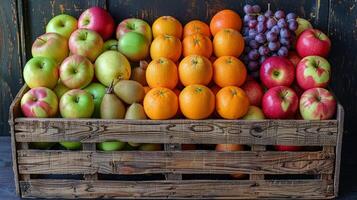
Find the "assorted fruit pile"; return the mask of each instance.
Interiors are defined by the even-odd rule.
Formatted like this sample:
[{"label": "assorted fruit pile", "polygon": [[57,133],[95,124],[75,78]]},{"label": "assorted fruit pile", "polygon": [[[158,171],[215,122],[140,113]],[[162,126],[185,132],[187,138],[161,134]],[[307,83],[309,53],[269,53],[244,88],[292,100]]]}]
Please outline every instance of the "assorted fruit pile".
[{"label": "assorted fruit pile", "polygon": [[[164,16],[157,18],[151,26],[142,19],[131,18],[121,21],[115,30],[115,23],[111,15],[104,9],[97,7],[90,8],[83,12],[78,20],[71,16],[64,14],[59,15],[50,20],[46,27],[46,33],[38,37],[32,45],[32,57],[24,67],[23,77],[30,89],[21,100],[21,109],[25,117],[101,118],[106,119],[145,119],[162,120],[176,118],[200,119],[213,118],[254,120],[263,119],[295,119],[321,120],[333,117],[336,109],[336,99],[326,88],[330,81],[331,73],[330,65],[326,59],[331,45],[329,38],[319,30],[313,29],[310,23],[294,14],[279,10],[274,13],[270,8],[264,13],[258,5],[247,5],[243,7],[245,14],[243,22],[238,14],[231,10],[221,10],[213,16],[209,25],[199,20],[192,20],[184,26],[172,16]],[[78,148],[79,143],[63,142],[62,144],[70,149]]]}]

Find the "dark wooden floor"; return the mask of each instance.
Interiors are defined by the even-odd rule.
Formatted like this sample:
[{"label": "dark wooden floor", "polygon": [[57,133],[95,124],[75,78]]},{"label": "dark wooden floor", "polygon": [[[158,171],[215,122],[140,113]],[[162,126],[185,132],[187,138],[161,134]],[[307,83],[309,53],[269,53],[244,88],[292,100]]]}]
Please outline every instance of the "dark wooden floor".
[{"label": "dark wooden floor", "polygon": [[[13,176],[12,168],[11,153],[10,141],[10,137],[0,137],[0,200],[19,200],[20,198],[16,196],[15,192]],[[357,200],[357,178],[356,165],[352,163],[346,163],[345,167],[343,167],[343,171],[341,172],[342,176],[340,186],[341,184],[341,189],[340,196],[337,200]],[[351,156],[355,153],[351,152]]]}]

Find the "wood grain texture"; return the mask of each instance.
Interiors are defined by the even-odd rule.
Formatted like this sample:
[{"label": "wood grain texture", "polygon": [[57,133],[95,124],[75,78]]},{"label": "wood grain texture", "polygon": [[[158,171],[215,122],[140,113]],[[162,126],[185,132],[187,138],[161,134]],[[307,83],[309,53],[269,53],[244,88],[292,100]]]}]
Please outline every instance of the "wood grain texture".
[{"label": "wood grain texture", "polygon": [[20,183],[23,192],[21,197],[45,197],[54,198],[58,197],[75,199],[76,198],[98,198],[131,199],[143,198],[148,199],[187,198],[204,199],[244,199],[271,198],[288,198],[299,199],[308,197],[311,199],[325,199],[333,197],[333,191],[327,189],[332,183],[331,181],[311,180],[304,180],[260,181],[241,180],[233,181],[206,180],[198,181],[144,181],[140,182],[116,181],[99,181],[95,182],[75,180],[43,180],[39,179],[26,182],[22,181]]},{"label": "wood grain texture", "polygon": [[168,152],[162,151],[153,152],[135,151],[127,151],[105,152],[82,151],[38,150],[18,150],[18,156],[19,174],[93,174],[97,173],[106,174],[145,174],[149,173],[200,174],[230,174],[239,172],[249,174],[333,174],[335,153],[313,152],[276,152],[272,151],[256,152],[252,151],[230,152],[200,151],[172,151]]}]

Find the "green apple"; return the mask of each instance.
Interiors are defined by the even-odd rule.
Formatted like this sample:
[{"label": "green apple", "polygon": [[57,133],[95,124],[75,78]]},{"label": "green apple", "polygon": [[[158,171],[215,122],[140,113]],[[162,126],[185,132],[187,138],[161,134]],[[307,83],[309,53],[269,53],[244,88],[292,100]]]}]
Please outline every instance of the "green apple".
[{"label": "green apple", "polygon": [[59,100],[67,91],[71,90],[65,86],[62,82],[63,81],[59,80],[58,81],[54,89],[53,90],[57,96]]},{"label": "green apple", "polygon": [[148,56],[150,43],[145,37],[145,36],[139,33],[135,32],[129,32],[120,37],[120,38],[118,42],[118,50],[123,54],[131,61],[139,61],[144,59]]},{"label": "green apple", "polygon": [[71,89],[77,89],[86,87],[93,79],[94,75],[94,67],[90,60],[83,56],[79,55],[72,55],[65,59],[62,63],[60,67],[60,78],[63,84],[67,87]]},{"label": "green apple", "polygon": [[92,117],[96,118],[100,118],[100,106],[103,98],[106,92],[106,87],[103,85],[99,83],[91,83],[91,84],[87,86],[84,90],[91,94],[93,96],[94,102],[95,107],[94,112]]},{"label": "green apple", "polygon": [[77,89],[73,89],[67,92],[61,97],[59,105],[60,113],[63,118],[89,118],[92,116],[94,109],[94,101],[92,95],[87,92],[83,90]]},{"label": "green apple", "polygon": [[96,32],[88,29],[78,29],[72,33],[69,39],[69,48],[71,53],[74,54],[81,55],[87,57],[90,61],[94,62],[99,55],[101,54],[103,46],[103,40],[101,36]]},{"label": "green apple", "polygon": [[57,143],[47,142],[33,142],[31,143],[30,144],[31,148],[38,149],[43,149],[41,150],[49,149]]},{"label": "green apple", "polygon": [[241,119],[248,120],[260,120],[265,119],[264,113],[263,112],[259,107],[253,106],[249,106],[249,108],[247,114]]},{"label": "green apple", "polygon": [[59,77],[58,66],[54,60],[50,58],[44,57],[37,57],[30,59],[26,64],[23,71],[23,76],[26,83],[30,88],[40,87],[44,87],[52,89],[56,86]]},{"label": "green apple", "polygon": [[100,55],[96,60],[95,63],[95,75],[99,82],[101,82],[103,85],[108,86],[114,81],[112,80],[127,80],[130,78],[131,72],[131,67],[129,62],[126,57],[119,52],[114,50],[108,50]]},{"label": "green apple", "polygon": [[98,149],[102,150],[103,151],[115,151],[120,150],[124,148],[126,144],[127,143],[116,140],[111,140],[113,141],[108,141],[102,142],[98,144]]},{"label": "green apple", "polygon": [[56,33],[47,33],[38,37],[34,42],[31,49],[33,58],[34,57],[46,57],[54,59],[59,64],[68,56],[69,52],[68,43],[66,38]]},{"label": "green apple", "polygon": [[67,149],[70,150],[77,150],[81,149],[82,145],[80,142],[73,142],[63,141],[58,143],[60,143],[60,145],[61,145]]},{"label": "green apple", "polygon": [[109,50],[118,50],[118,41],[114,39],[109,39],[111,40],[108,40],[104,43],[102,52]]},{"label": "green apple", "polygon": [[309,21],[303,18],[297,18],[296,20],[298,23],[298,27],[296,31],[295,31],[297,38],[304,30],[308,29],[313,28],[313,27]]},{"label": "green apple", "polygon": [[140,145],[139,149],[143,151],[158,151],[162,150],[162,148],[161,144],[144,144]]},{"label": "green apple", "polygon": [[77,29],[77,19],[69,15],[65,14],[61,14],[52,18],[48,23],[46,27],[46,33],[53,32],[53,33],[57,33],[68,39],[72,33],[73,32]]}]

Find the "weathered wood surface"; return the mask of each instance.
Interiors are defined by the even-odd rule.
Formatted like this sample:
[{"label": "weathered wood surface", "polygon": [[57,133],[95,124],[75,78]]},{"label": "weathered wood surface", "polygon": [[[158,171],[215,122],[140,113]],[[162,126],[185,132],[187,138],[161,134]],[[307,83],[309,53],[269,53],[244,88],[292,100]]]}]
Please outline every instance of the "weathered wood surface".
[{"label": "weathered wood surface", "polygon": [[145,174],[149,173],[202,174],[230,174],[234,173],[259,174],[333,174],[335,153],[315,152],[258,152],[251,151],[229,152],[201,151],[174,151],[170,152],[160,151],[155,152],[127,151],[106,152],[80,151],[42,150],[18,150],[18,156],[19,174],[93,174],[97,173],[106,174]]},{"label": "weathered wood surface", "polygon": [[83,198],[120,198],[124,199],[143,198],[165,199],[170,198],[227,199],[252,199],[272,197],[275,198],[292,198],[297,199],[309,197],[312,199],[325,199],[333,196],[332,187],[333,183],[331,181],[311,180],[291,180],[271,181],[267,180],[255,181],[246,180],[232,181],[226,180],[222,181],[216,180],[188,181],[145,181],[139,182],[115,181],[95,181],[97,182],[74,180],[44,180],[39,179],[28,181],[21,181],[20,184],[23,192],[22,197],[44,197]]}]

